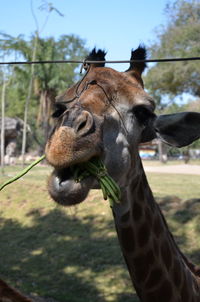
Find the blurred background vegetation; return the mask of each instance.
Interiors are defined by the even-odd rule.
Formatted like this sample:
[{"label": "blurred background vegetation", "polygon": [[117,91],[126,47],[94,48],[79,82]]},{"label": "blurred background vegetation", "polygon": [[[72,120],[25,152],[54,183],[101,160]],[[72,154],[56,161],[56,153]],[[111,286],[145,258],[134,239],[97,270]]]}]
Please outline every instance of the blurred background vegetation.
[{"label": "blurred background vegetation", "polygon": [[[33,66],[27,65],[13,65],[0,68],[0,95],[3,94],[3,87],[6,82],[6,89],[4,98],[5,104],[5,116],[12,117],[17,117],[25,121],[30,127],[31,131],[26,139],[24,152],[34,150],[43,151],[46,140],[51,127],[51,115],[55,97],[70,86],[80,78],[79,72],[81,67],[76,64],[37,64]],[[166,63],[158,63],[149,68],[144,78],[146,90],[153,96],[156,102],[158,113],[172,113],[182,111],[200,111],[200,61],[184,61],[186,62]],[[155,41],[148,45],[148,58],[196,57],[200,54],[200,44],[199,40],[200,32],[200,2],[195,0],[177,0],[166,5],[165,13],[168,19],[168,23],[157,28],[156,33]],[[43,30],[38,27],[37,16],[33,14],[35,20],[36,28],[35,32],[27,39],[22,35],[14,37],[6,33],[0,32],[0,59],[4,60],[8,59],[14,61],[19,60],[24,61],[39,60],[83,60],[88,51],[85,46],[85,41],[81,38],[72,34],[70,35],[63,35],[56,39],[52,37],[41,38],[41,31]],[[62,17],[62,12],[59,12],[51,3],[45,2],[46,6],[41,8],[46,10],[47,15],[54,11]],[[20,150],[23,136],[19,136],[18,141],[18,150]],[[200,142],[196,141],[192,147],[199,148]]]},{"label": "blurred background vegetation", "polygon": [[[39,64],[35,65],[33,74],[31,76],[31,65],[15,65],[3,70],[0,79],[2,86],[5,79],[8,83],[6,90],[5,112],[6,116],[24,119],[25,104],[27,99],[30,82],[32,76],[32,91],[28,109],[28,123],[31,128],[32,134],[29,138],[29,148],[36,142],[40,147],[44,146],[50,127],[50,119],[56,96],[69,87],[79,78],[78,64]],[[86,54],[86,50],[84,47],[84,40],[73,35],[67,35],[61,36],[57,41],[54,37],[42,38],[32,35],[30,40],[25,40],[23,36],[13,37],[7,34],[1,33],[0,50],[3,57],[15,58],[15,60],[32,61],[32,54],[36,37],[37,41],[35,60],[39,61],[46,60],[80,60],[84,58]]]}]

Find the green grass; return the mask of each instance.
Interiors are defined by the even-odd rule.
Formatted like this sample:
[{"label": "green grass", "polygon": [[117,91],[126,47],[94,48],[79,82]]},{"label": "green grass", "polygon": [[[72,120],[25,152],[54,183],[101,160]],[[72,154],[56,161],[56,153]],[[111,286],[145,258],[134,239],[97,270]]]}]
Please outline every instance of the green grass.
[{"label": "green grass", "polygon": [[200,198],[200,179],[199,175],[174,174],[154,173],[147,173],[148,180],[155,196],[159,197],[172,196],[176,196],[183,200],[184,201],[188,199],[195,198]]},{"label": "green grass", "polygon": [[[113,301],[118,302],[138,302],[137,297],[133,290],[120,250],[116,235],[111,211],[108,202],[102,201],[101,191],[92,190],[86,201],[77,207],[69,208],[64,208],[57,205],[48,196],[46,188],[46,178],[50,172],[50,168],[39,166],[30,171],[26,176],[5,188],[0,194],[0,274],[2,278],[25,293],[34,293],[40,296],[53,298],[61,302],[99,302]],[[200,229],[198,221],[200,220],[200,200],[195,199],[184,201],[188,199],[200,197],[199,176],[185,175],[155,174],[148,174],[149,181],[173,232],[182,250],[200,265],[200,239]],[[6,169],[6,173],[11,176],[21,169],[19,167]],[[0,182],[6,181],[7,177],[0,177]],[[166,197],[172,195],[177,197]]]}]

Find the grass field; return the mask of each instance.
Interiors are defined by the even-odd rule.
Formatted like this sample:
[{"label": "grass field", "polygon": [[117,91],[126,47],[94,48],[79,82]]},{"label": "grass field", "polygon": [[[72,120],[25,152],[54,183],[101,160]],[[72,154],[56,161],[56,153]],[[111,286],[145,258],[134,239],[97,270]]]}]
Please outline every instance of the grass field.
[{"label": "grass field", "polygon": [[[86,201],[77,207],[71,208],[65,208],[58,206],[49,198],[46,188],[46,178],[50,172],[50,168],[40,166],[33,169],[27,176],[4,189],[0,194],[0,274],[2,278],[26,294],[33,294],[45,297],[51,297],[60,302],[106,302],[110,301],[121,302],[134,302],[138,301],[133,289],[121,254],[116,235],[111,211],[107,202],[102,201],[101,192],[95,190],[91,192]],[[186,175],[156,174],[148,174],[148,179],[173,233],[181,249],[196,263],[200,265],[200,198],[199,176]],[[5,170],[10,176],[17,172],[20,168],[9,168]],[[0,183],[6,180],[6,177],[0,177]]]},{"label": "grass field", "polygon": [[[144,160],[144,164],[147,166],[167,166],[176,165],[185,164],[184,160],[169,160],[165,163],[162,163],[158,160]],[[191,159],[188,163],[188,164],[193,165],[200,165],[200,159]]]}]

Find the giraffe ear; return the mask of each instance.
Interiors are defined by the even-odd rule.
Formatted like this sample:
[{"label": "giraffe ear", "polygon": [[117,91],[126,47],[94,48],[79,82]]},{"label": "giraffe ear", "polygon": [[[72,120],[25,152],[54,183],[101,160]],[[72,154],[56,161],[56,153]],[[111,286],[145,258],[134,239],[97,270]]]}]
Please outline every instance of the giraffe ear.
[{"label": "giraffe ear", "polygon": [[[147,55],[146,48],[143,46],[139,45],[139,47],[131,52],[131,56],[130,60],[136,60],[139,62],[131,62],[129,67],[126,71],[129,75],[134,77],[141,83],[142,87],[144,86],[143,83],[141,76],[147,65],[146,64],[146,63],[142,61],[145,60]],[[141,63],[140,61],[141,59]]]},{"label": "giraffe ear", "polygon": [[156,118],[154,122],[154,128],[156,132],[158,137],[163,141],[168,144],[177,147],[181,147],[186,146],[190,144],[194,141],[200,138],[200,113],[194,112],[183,112],[181,113],[165,115],[161,115]]}]

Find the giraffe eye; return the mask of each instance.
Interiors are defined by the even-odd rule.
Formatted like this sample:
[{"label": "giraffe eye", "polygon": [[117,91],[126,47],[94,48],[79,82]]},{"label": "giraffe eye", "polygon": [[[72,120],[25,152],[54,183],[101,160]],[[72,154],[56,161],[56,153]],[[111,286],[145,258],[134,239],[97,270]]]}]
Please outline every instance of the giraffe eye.
[{"label": "giraffe eye", "polygon": [[155,116],[155,114],[146,106],[140,105],[138,106],[137,106],[133,108],[133,112],[139,122],[140,123],[146,126],[149,122],[149,120],[153,119]]},{"label": "giraffe eye", "polygon": [[65,105],[64,104],[60,104],[58,103],[56,104],[55,105],[55,110],[53,114],[52,115],[53,118],[57,118],[63,114],[66,110],[67,109]]}]

